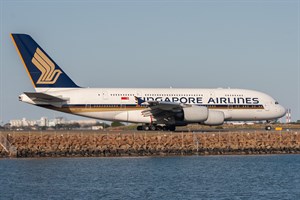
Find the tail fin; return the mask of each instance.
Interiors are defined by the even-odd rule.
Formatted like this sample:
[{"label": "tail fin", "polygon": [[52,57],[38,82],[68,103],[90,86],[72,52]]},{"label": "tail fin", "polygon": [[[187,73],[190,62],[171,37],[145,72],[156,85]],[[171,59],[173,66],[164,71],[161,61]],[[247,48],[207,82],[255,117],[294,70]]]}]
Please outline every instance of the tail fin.
[{"label": "tail fin", "polygon": [[26,70],[31,80],[34,87],[37,88],[73,88],[78,87],[67,75],[48,55],[32,38],[31,36],[24,34],[10,34],[13,41]]}]

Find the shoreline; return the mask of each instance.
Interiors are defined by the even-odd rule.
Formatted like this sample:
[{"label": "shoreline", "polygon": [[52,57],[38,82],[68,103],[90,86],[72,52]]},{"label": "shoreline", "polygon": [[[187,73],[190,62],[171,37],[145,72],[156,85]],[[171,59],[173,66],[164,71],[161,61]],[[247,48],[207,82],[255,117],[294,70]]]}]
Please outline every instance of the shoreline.
[{"label": "shoreline", "polygon": [[34,160],[53,159],[87,159],[85,158],[92,159],[112,159],[110,158],[117,159],[139,159],[158,158],[178,158],[183,157],[181,158],[188,157],[227,157],[253,157],[260,156],[258,157],[269,156],[279,156],[292,155],[296,156],[300,155],[300,153],[278,153],[280,154],[273,153],[275,154],[272,153],[268,154],[227,154],[215,155],[211,154],[207,155],[180,155],[154,156],[112,156],[108,157],[100,156],[88,156],[82,157],[84,156],[70,157],[72,156],[66,157],[61,156],[55,157],[6,157],[0,157],[0,161],[3,160]]},{"label": "shoreline", "polygon": [[245,155],[300,154],[300,133],[293,131],[247,131],[213,132],[202,133],[188,132],[137,132],[133,131],[115,132],[103,131],[99,132],[95,131],[32,131],[28,132],[26,131],[18,132],[10,131],[0,132],[1,141],[6,144],[0,146],[0,158],[38,158],[61,157],[155,157],[184,156],[190,156],[197,155],[201,156],[214,155]]}]

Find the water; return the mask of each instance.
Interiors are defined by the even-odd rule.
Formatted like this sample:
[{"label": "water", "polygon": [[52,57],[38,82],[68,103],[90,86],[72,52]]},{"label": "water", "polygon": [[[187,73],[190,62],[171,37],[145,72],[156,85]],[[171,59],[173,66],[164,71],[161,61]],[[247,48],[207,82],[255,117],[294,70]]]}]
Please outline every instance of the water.
[{"label": "water", "polygon": [[157,199],[161,200],[170,199],[300,199],[300,155],[273,155],[269,156],[207,156],[177,157],[154,157],[132,158],[59,158],[37,159],[0,159],[0,199]]}]

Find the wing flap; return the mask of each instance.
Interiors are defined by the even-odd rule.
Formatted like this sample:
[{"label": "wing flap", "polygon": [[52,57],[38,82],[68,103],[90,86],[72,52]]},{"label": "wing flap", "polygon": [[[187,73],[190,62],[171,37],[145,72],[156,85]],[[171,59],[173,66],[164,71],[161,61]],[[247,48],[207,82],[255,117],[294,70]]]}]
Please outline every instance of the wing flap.
[{"label": "wing flap", "polygon": [[179,114],[185,107],[190,107],[191,105],[181,103],[177,102],[161,101],[146,101],[138,97],[135,97],[138,105],[147,107],[148,108],[143,111],[142,112],[143,116],[147,116],[145,117],[151,116],[155,118],[158,121],[162,123],[175,123],[174,118],[174,116]]},{"label": "wing flap", "polygon": [[162,110],[169,111],[181,110],[183,106],[184,108],[185,106],[186,105],[179,103],[174,102],[158,101],[147,101],[141,104],[144,105],[152,109],[153,110],[158,109]]}]

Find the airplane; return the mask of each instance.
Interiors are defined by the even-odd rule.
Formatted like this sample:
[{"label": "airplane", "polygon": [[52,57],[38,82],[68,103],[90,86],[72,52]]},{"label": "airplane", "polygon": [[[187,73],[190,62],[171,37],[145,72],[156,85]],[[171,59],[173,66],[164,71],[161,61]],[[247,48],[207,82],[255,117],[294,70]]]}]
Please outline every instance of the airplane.
[{"label": "airplane", "polygon": [[[19,96],[19,100],[30,104],[49,109],[81,116],[103,120],[136,123],[143,125],[136,126],[138,130],[156,130],[175,131],[176,126],[185,126],[189,124],[196,123],[211,126],[218,126],[228,121],[262,121],[266,120],[268,123],[284,116],[287,110],[270,96],[264,93],[257,91],[245,89],[224,89],[220,88],[214,89],[190,88],[86,88],[76,85],[70,78],[40,46],[29,35],[12,33],[11,36],[13,42],[35,90],[35,92],[25,92]],[[271,125],[265,128],[270,129]]]}]

